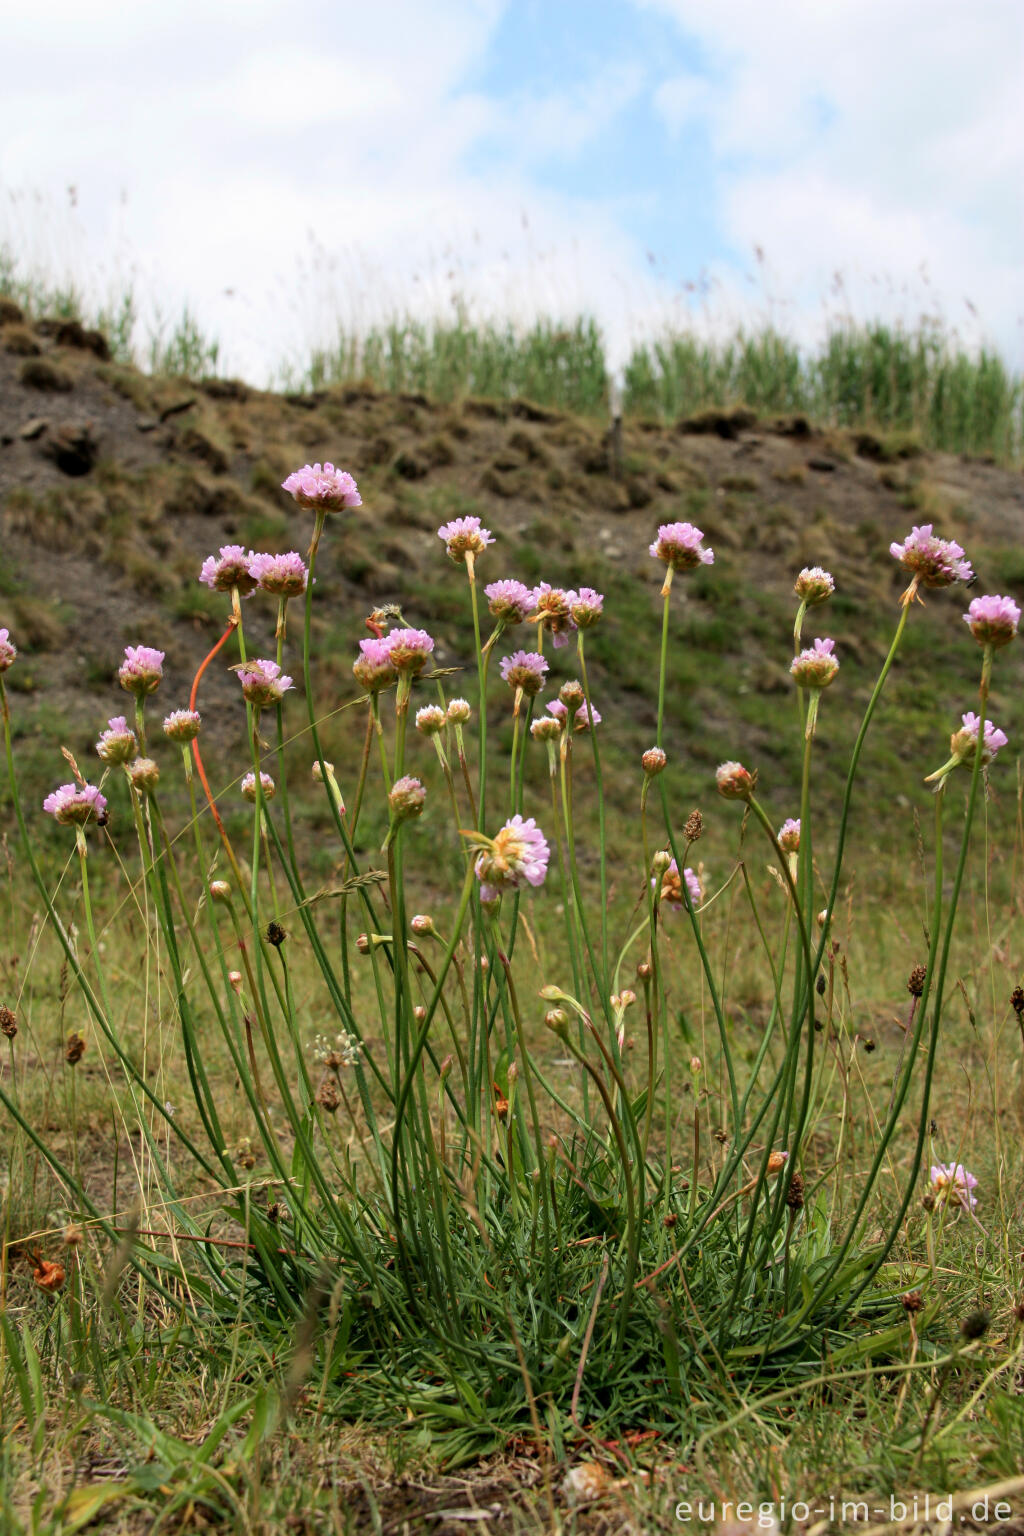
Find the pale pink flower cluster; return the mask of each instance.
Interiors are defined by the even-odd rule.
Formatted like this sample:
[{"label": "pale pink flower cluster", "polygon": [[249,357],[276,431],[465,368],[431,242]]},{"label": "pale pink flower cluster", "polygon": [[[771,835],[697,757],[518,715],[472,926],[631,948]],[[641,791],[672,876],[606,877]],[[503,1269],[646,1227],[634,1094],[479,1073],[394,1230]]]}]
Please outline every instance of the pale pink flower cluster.
[{"label": "pale pink flower cluster", "polygon": [[484,588],[490,613],[507,625],[523,622],[533,607],[533,590],[520,581],[512,579],[503,579],[489,584]]},{"label": "pale pink flower cluster", "polygon": [[[559,698],[548,703],[547,708],[549,712],[563,728],[567,728],[567,723],[569,711],[566,705]],[[574,731],[586,730],[590,724],[590,715],[585,701],[574,711]],[[595,727],[601,723],[602,717],[595,705],[592,712]]]},{"label": "pale pink flower cluster", "polygon": [[795,593],[807,607],[814,606],[823,602],[833,595],[835,588],[834,578],[829,572],[820,567],[805,567],[799,573],[794,586]]},{"label": "pale pink flower cluster", "polygon": [[799,850],[801,823],[799,818],[788,818],[779,830],[777,840],[782,851],[789,853],[795,853]]},{"label": "pale pink flower cluster", "polygon": [[574,627],[569,606],[570,594],[567,590],[553,587],[548,582],[542,582],[532,591],[531,604],[535,611],[531,617],[547,632],[552,636],[553,644],[556,649],[566,646],[569,642],[569,634]]},{"label": "pale pink flower cluster", "polygon": [[[665,869],[662,875],[660,891],[660,900],[674,910],[681,911],[685,906],[677,862],[674,857]],[[704,898],[700,879],[691,867],[685,867],[683,873],[690,905],[695,908],[699,906]],[[656,882],[656,877],[650,881],[653,889]]]},{"label": "pale pink flower cluster", "polygon": [[426,797],[426,791],[421,781],[414,776],[403,776],[395,781],[389,793],[388,800],[393,817],[397,822],[421,815]]},{"label": "pale pink flower cluster", "polygon": [[[257,801],[257,790],[255,773],[251,771],[241,779],[240,789],[243,796],[253,804]],[[260,791],[264,802],[272,799],[276,793],[276,783],[270,775],[261,770],[260,775]]]},{"label": "pale pink flower cluster", "polygon": [[452,520],[437,529],[438,535],[446,544],[446,551],[450,558],[458,562],[465,562],[468,555],[476,556],[483,553],[486,547],[495,542],[490,531],[482,527],[480,517],[470,515]]},{"label": "pale pink flower cluster", "polygon": [[481,885],[480,895],[483,902],[495,901],[505,889],[519,889],[525,884],[538,888],[545,880],[550,854],[550,847],[533,818],[525,819],[518,814],[510,819],[477,858],[474,870]]},{"label": "pale pink flower cluster", "polygon": [[227,592],[236,589],[241,597],[250,596],[258,584],[258,577],[251,573],[250,566],[255,557],[252,550],[247,550],[241,545],[226,545],[220,547],[218,555],[206,557],[201,567],[199,580],[213,590]]},{"label": "pale pink flower cluster", "polygon": [[96,745],[96,753],[103,761],[113,764],[125,764],[131,761],[138,755],[139,745],[135,732],[129,727],[125,716],[118,716],[109,718],[107,728],[101,733]]},{"label": "pale pink flower cluster", "polygon": [[201,717],[199,711],[188,709],[177,709],[168,714],[163,721],[163,732],[168,739],[184,744],[194,740],[199,734],[201,727]]},{"label": "pale pink flower cluster", "polygon": [[688,522],[674,522],[659,526],[657,538],[649,547],[650,554],[666,563],[674,572],[693,569],[700,565],[710,565],[715,561],[712,549],[703,547],[703,531]]},{"label": "pale pink flower cluster", "polygon": [[383,639],[382,643],[387,649],[388,658],[392,667],[399,673],[415,675],[422,671],[434,647],[434,642],[427,632],[413,628],[397,628],[390,631]]},{"label": "pale pink flower cluster", "polygon": [[269,659],[254,659],[241,665],[236,669],[244,698],[257,709],[266,708],[281,701],[285,693],[294,686],[292,677],[284,674],[276,661]]},{"label": "pale pink flower cluster", "polygon": [[251,555],[248,564],[248,573],[261,590],[269,594],[289,598],[299,596],[306,591],[308,575],[306,563],[298,552],[291,551],[283,554],[259,553]]},{"label": "pale pink flower cluster", "polygon": [[379,692],[396,681],[397,673],[391,661],[389,646],[384,638],[373,638],[359,641],[360,654],[353,664],[353,674],[361,687],[371,694]]},{"label": "pale pink flower cluster", "polygon": [[973,578],[973,570],[961,546],[953,540],[946,540],[934,535],[932,523],[913,528],[902,544],[893,541],[890,546],[890,554],[911,573],[919,584],[927,588],[941,588],[959,581],[968,582]]},{"label": "pale pink flower cluster", "polygon": [[716,771],[716,786],[722,797],[749,800],[753,793],[756,785],[756,773],[752,773],[737,761],[729,761],[720,765]]},{"label": "pale pink flower cluster", "polygon": [[163,651],[147,646],[130,646],[125,648],[125,655],[118,674],[120,686],[139,698],[155,692],[162,678],[162,671],[165,655]]},{"label": "pale pink flower cluster", "polygon": [[974,637],[980,644],[1000,648],[1009,643],[1016,635],[1021,615],[1020,607],[1008,596],[988,595],[974,598],[964,619],[968,624]]},{"label": "pale pink flower cluster", "polygon": [[351,474],[339,470],[330,462],[305,466],[289,475],[282,485],[282,489],[292,496],[299,506],[317,511],[329,512],[357,508],[363,504],[355,481]]},{"label": "pale pink flower cluster", "polygon": [[5,627],[0,630],[0,673],[9,669],[16,659],[18,652],[9,636],[9,630]]},{"label": "pale pink flower cluster", "polygon": [[959,1162],[947,1165],[932,1165],[930,1169],[930,1182],[932,1191],[938,1201],[945,1205],[953,1204],[972,1212],[978,1204],[974,1191],[978,1184],[979,1180]]},{"label": "pale pink flower cluster", "polygon": [[834,656],[835,642],[831,639],[816,638],[812,647],[804,649],[791,663],[790,671],[799,687],[822,689],[830,685],[839,670],[839,660]]},{"label": "pale pink flower cluster", "polygon": [[[968,758],[973,759],[977,747],[980,724],[980,718],[975,712],[971,711],[962,715],[962,728],[951,736],[951,753],[962,761]],[[984,737],[981,762],[986,765],[993,760],[1000,749],[1008,744],[1008,736],[990,720],[985,720]]]},{"label": "pale pink flower cluster", "polygon": [[61,786],[46,797],[43,803],[43,811],[52,815],[59,824],[82,826],[103,816],[107,805],[106,798],[96,786],[68,783]]},{"label": "pale pink flower cluster", "polygon": [[523,693],[533,697],[544,685],[548,667],[547,661],[539,652],[519,650],[503,658],[500,663],[500,676],[514,690],[522,689]]},{"label": "pale pink flower cluster", "polygon": [[577,590],[571,590],[565,594],[573,626],[582,630],[595,624],[602,615],[604,598],[602,594],[589,587],[583,587]]}]

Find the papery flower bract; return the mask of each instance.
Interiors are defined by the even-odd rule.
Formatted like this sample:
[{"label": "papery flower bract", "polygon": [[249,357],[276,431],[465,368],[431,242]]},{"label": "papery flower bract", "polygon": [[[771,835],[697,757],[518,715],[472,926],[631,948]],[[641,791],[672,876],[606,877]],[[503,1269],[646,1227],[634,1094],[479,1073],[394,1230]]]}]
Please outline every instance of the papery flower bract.
[{"label": "papery flower bract", "polygon": [[835,592],[835,584],[833,576],[821,567],[805,567],[799,573],[794,586],[794,591],[807,607],[815,606],[827,600]]},{"label": "papery flower bract", "polygon": [[753,793],[756,785],[756,772],[751,772],[740,763],[735,761],[729,761],[720,765],[716,771],[716,784],[718,791],[723,797],[749,800]]},{"label": "papery flower bract", "polygon": [[292,551],[283,554],[260,553],[251,555],[248,564],[248,573],[260,589],[272,595],[294,597],[301,595],[306,589],[308,574],[306,563],[298,552]]},{"label": "papery flower bract", "polygon": [[978,1184],[978,1179],[959,1163],[945,1165],[931,1165],[930,1170],[930,1180],[931,1188],[937,1200],[946,1205],[952,1203],[972,1212],[977,1204],[977,1198],[973,1192]]},{"label": "papery flower bract", "polygon": [[926,588],[941,588],[959,581],[971,581],[973,570],[961,546],[953,540],[945,540],[934,535],[932,523],[913,528],[902,544],[893,541],[890,546],[890,554]]},{"label": "papery flower bract", "polygon": [[133,787],[141,793],[147,792],[155,789],[159,781],[159,767],[154,759],[147,757],[136,757],[128,766],[128,774]]},{"label": "papery flower bract", "polygon": [[[241,779],[240,790],[243,796],[252,803],[256,803],[257,791],[255,773],[251,770]],[[276,783],[270,775],[261,770],[260,775],[260,788],[263,800],[268,801],[273,798],[276,793]]]},{"label": "papery flower bract", "polygon": [[68,783],[61,786],[46,797],[43,803],[43,811],[52,815],[59,824],[80,826],[101,818],[106,810],[107,803],[106,798],[96,786]]},{"label": "papery flower bract", "polygon": [[162,677],[162,671],[165,655],[163,651],[147,646],[130,646],[125,648],[124,660],[119,668],[118,677],[121,686],[139,699],[157,690]]},{"label": "papery flower bract", "polygon": [[[673,857],[661,875],[660,900],[675,910],[684,910],[684,904],[677,862]],[[698,907],[704,898],[700,879],[691,868],[685,867],[683,873],[691,906]],[[656,884],[656,879],[651,880],[652,889]]]},{"label": "papery flower bract", "polygon": [[463,698],[454,698],[447,704],[447,718],[453,725],[461,725],[467,723],[471,716],[471,705]]},{"label": "papery flower bract", "polygon": [[327,512],[356,508],[363,504],[355,481],[351,474],[336,469],[332,462],[304,466],[290,475],[282,483],[282,489],[292,496],[298,505],[310,509]]},{"label": "papery flower bract", "polygon": [[602,616],[604,596],[588,586],[575,591],[570,591],[566,595],[572,620],[578,629],[590,627]]},{"label": "papery flower bract", "polygon": [[280,702],[286,692],[294,686],[292,678],[282,672],[277,662],[266,658],[248,661],[237,668],[243,695],[255,708],[261,709]]},{"label": "papery flower bract", "polygon": [[128,725],[125,716],[110,717],[106,729],[101,733],[96,745],[96,753],[103,761],[114,764],[126,764],[137,756],[140,747],[135,733]]},{"label": "papery flower bract", "polygon": [[520,581],[512,579],[503,579],[489,584],[484,588],[490,613],[508,625],[519,623],[525,620],[533,607],[532,590]]},{"label": "papery flower bract", "polygon": [[653,777],[661,773],[667,765],[667,754],[659,747],[655,746],[646,750],[642,755],[641,760],[645,775]]},{"label": "papery flower bract", "polygon": [[1000,648],[1010,642],[1016,634],[1021,614],[1020,608],[1009,596],[987,595],[975,598],[963,618],[968,624],[974,637],[980,644]]},{"label": "papery flower bract", "polygon": [[779,830],[777,837],[778,844],[783,851],[789,853],[795,853],[799,850],[801,823],[799,818],[788,818]]},{"label": "papery flower bract", "polygon": [[9,630],[5,627],[0,630],[0,673],[9,669],[16,659],[18,652],[9,636]]},{"label": "papery flower bract", "polygon": [[449,717],[446,710],[437,705],[430,705],[418,710],[415,717],[415,723],[416,729],[426,736],[434,736],[444,729]]},{"label": "papery flower bract", "polygon": [[702,547],[703,531],[688,522],[674,522],[659,526],[657,538],[649,547],[650,554],[666,563],[675,571],[690,570],[702,564],[707,565],[714,563],[714,554],[711,549]]},{"label": "papery flower bract", "polygon": [[251,549],[247,551],[242,545],[226,545],[221,547],[217,556],[210,556],[203,562],[198,579],[214,590],[226,592],[236,588],[241,596],[248,596],[256,589],[258,578],[250,573],[250,564],[256,557]]},{"label": "papery flower bract", "polygon": [[[962,728],[951,736],[951,753],[961,761],[973,760],[977,747],[980,722],[980,718],[975,712],[971,711],[962,715]],[[1001,748],[1008,744],[1008,736],[990,720],[986,720],[985,725],[981,760],[983,765],[990,763]]]},{"label": "papery flower bract", "polygon": [[543,686],[548,670],[548,662],[539,652],[519,650],[503,658],[500,663],[500,676],[514,690],[522,689],[523,693],[530,696],[536,695]]},{"label": "papery flower bract", "polygon": [[446,544],[447,553],[454,561],[465,562],[467,555],[475,556],[483,553],[486,547],[495,541],[490,531],[482,527],[479,517],[470,515],[455,519],[441,526],[438,530],[438,535]]},{"label": "papery flower bract", "polygon": [[420,780],[412,776],[403,776],[394,782],[388,796],[391,812],[395,821],[402,821],[420,815],[425,803],[426,791]]},{"label": "papery flower bract", "polygon": [[822,689],[830,685],[839,670],[839,661],[834,655],[835,642],[830,639],[816,638],[813,647],[804,649],[791,663],[790,671],[799,687]]},{"label": "papery flower bract", "polygon": [[384,639],[390,661],[396,672],[415,675],[422,671],[434,647],[434,642],[427,632],[420,629],[408,628],[391,629]]},{"label": "papery flower bract", "polygon": [[562,725],[559,720],[546,714],[531,722],[530,729],[531,734],[535,739],[547,741],[556,739],[561,734]]},{"label": "papery flower bract", "polygon": [[169,739],[181,743],[190,742],[198,736],[201,728],[201,716],[198,711],[189,709],[179,709],[171,712],[164,719],[162,728],[165,736]]},{"label": "papery flower bract", "polygon": [[397,672],[391,660],[389,646],[384,638],[372,638],[360,641],[360,655],[353,664],[353,674],[360,685],[369,693],[376,693],[394,683],[397,678]]},{"label": "papery flower bract", "polygon": [[533,818],[525,819],[516,813],[479,854],[475,864],[475,872],[481,884],[481,901],[488,902],[495,900],[506,888],[519,889],[524,883],[536,888],[544,882],[550,856],[549,845]]},{"label": "papery flower bract", "polygon": [[535,611],[534,616],[542,628],[551,634],[555,649],[561,648],[569,644],[569,632],[575,628],[568,606],[568,593],[563,589],[555,588],[546,582],[542,582],[532,591],[531,604]]}]

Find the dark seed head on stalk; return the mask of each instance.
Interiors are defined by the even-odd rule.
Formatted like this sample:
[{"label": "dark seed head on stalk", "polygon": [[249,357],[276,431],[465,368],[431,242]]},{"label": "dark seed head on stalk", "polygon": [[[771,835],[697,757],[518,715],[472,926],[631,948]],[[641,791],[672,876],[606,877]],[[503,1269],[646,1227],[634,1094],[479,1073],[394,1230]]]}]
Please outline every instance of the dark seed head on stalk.
[{"label": "dark seed head on stalk", "polygon": [[922,1207],[926,1212],[931,1213],[935,1208],[935,1197],[931,1190],[927,1190],[922,1197],[921,1202]]},{"label": "dark seed head on stalk", "polygon": [[1010,999],[1012,1008],[1020,1020],[1024,1014],[1024,987],[1017,985],[1012,991]]},{"label": "dark seed head on stalk", "polygon": [[984,1336],[990,1324],[990,1313],[985,1309],[979,1309],[969,1314],[961,1321],[960,1332],[965,1341],[974,1341]]},{"label": "dark seed head on stalk", "polygon": [[327,1113],[334,1114],[338,1109],[340,1102],[340,1096],[336,1085],[332,1078],[325,1076],[316,1093],[316,1102]]},{"label": "dark seed head on stalk", "polygon": [[876,1048],[876,1042],[871,1038],[865,1038],[863,1043],[865,1052],[871,1054]]},{"label": "dark seed head on stalk", "polygon": [[818,995],[823,997],[825,995],[827,988],[826,978],[823,972],[819,972],[815,985]]},{"label": "dark seed head on stalk", "polygon": [[12,1040],[16,1037],[18,1030],[16,1016],[13,1011],[4,1005],[0,1005],[0,1031],[7,1039]]},{"label": "dark seed head on stalk", "polygon": [[663,1226],[667,1229],[671,1229],[675,1227],[679,1218],[676,1213],[670,1212],[663,1218]]},{"label": "dark seed head on stalk", "polygon": [[286,937],[286,933],[283,927],[277,921],[273,920],[268,923],[266,932],[266,936],[269,943],[278,949],[283,944]]},{"label": "dark seed head on stalk", "polygon": [[926,969],[923,965],[917,965],[912,970],[908,979],[907,987],[910,994],[916,998],[922,997],[927,974]]},{"label": "dark seed head on stalk", "polygon": [[79,1033],[74,1031],[68,1034],[65,1051],[65,1059],[68,1064],[74,1066],[81,1060],[86,1048],[85,1038]]},{"label": "dark seed head on stalk", "polygon": [[786,1205],[793,1212],[799,1211],[804,1205],[805,1189],[803,1177],[795,1171],[791,1178],[786,1197]]},{"label": "dark seed head on stalk", "polygon": [[699,809],[695,809],[689,816],[684,826],[684,834],[687,840],[691,843],[698,841],[702,835],[704,824],[702,814]]},{"label": "dark seed head on stalk", "polygon": [[1015,1303],[1013,1309],[1013,1315],[1018,1323],[1024,1323],[1024,1297]]},{"label": "dark seed head on stalk", "polygon": [[923,1305],[923,1299],[920,1291],[909,1291],[902,1295],[900,1299],[906,1313],[911,1316],[921,1312]]}]

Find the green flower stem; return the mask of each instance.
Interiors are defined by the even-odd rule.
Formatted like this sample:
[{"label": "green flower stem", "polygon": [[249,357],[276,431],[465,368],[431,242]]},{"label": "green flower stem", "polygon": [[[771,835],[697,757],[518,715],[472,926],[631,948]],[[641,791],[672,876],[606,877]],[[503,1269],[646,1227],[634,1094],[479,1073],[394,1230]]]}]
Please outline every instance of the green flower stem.
[{"label": "green flower stem", "polygon": [[[482,651],[478,599],[474,560],[470,557],[466,562],[470,593],[478,677],[478,736],[479,746],[478,769],[478,792],[476,829],[483,832],[486,822],[487,719],[487,677],[491,650]],[[472,806],[473,798],[470,788],[470,802]],[[467,772],[467,789],[469,781]]]},{"label": "green flower stem", "polygon": [[600,752],[585,659],[585,631],[581,629],[578,633],[577,650],[593,754],[598,808],[599,836],[599,868],[601,913],[602,991],[609,993],[608,883],[605,814],[605,800]]}]

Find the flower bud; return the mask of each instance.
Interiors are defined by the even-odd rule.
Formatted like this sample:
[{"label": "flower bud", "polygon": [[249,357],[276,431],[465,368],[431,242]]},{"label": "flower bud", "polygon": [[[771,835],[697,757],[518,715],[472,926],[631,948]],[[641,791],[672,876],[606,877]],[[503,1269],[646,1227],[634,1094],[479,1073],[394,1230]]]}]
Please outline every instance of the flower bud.
[{"label": "flower bud", "polygon": [[334,774],[334,764],[329,761],[325,761],[322,765],[319,758],[312,763],[312,776],[315,783],[324,783],[324,767],[329,777]]},{"label": "flower bud", "polygon": [[531,734],[535,739],[543,741],[553,740],[560,737],[562,730],[561,722],[552,715],[546,715],[532,722],[530,728]]},{"label": "flower bud", "polygon": [[460,725],[467,723],[471,716],[471,707],[467,700],[460,698],[449,700],[447,708],[447,717],[450,723]]},{"label": "flower bud", "polygon": [[399,822],[419,816],[422,812],[427,794],[423,785],[416,777],[405,776],[395,781],[388,798],[392,815],[395,821]]},{"label": "flower bud", "polygon": [[421,1005],[416,1005],[413,1009],[413,1017],[417,1024],[421,1024],[425,1021],[427,1014],[426,1006]]},{"label": "flower bud", "polygon": [[227,881],[221,880],[215,880],[210,882],[209,887],[209,894],[212,900],[226,903],[231,901],[231,889]]},{"label": "flower bud", "polygon": [[142,794],[152,791],[157,786],[159,779],[159,765],[149,757],[138,757],[127,765],[127,772],[133,787]]},{"label": "flower bud", "polygon": [[237,994],[241,993],[243,981],[242,975],[238,970],[233,970],[228,972],[228,981],[232,988]]},{"label": "flower bud", "polygon": [[672,861],[671,856],[667,850],[658,850],[653,856],[651,864],[652,872],[655,877],[663,874],[669,867]]},{"label": "flower bud", "polygon": [[720,765],[716,772],[716,783],[718,791],[724,798],[749,801],[753,794],[757,778],[756,771],[752,773],[737,761],[729,761]]},{"label": "flower bud", "polygon": [[570,710],[578,709],[585,701],[585,695],[581,683],[574,679],[570,679],[562,685],[559,691],[559,700]]},{"label": "flower bud", "polygon": [[624,1009],[634,1005],[637,1000],[636,993],[630,989],[624,989],[619,995],[620,1006]]},{"label": "flower bud", "polygon": [[646,982],[650,980],[653,973],[651,964],[647,961],[640,961],[636,968],[636,974],[638,979],[642,982]]},{"label": "flower bud", "polygon": [[365,933],[361,933],[356,940],[356,947],[359,953],[365,955],[369,954],[371,950],[371,946],[369,936]]},{"label": "flower bud", "polygon": [[544,1018],[545,1025],[559,1035],[564,1035],[569,1025],[569,1015],[563,1008],[557,1007],[546,1011]]},{"label": "flower bud", "polygon": [[426,736],[434,736],[445,728],[448,717],[446,711],[437,705],[429,705],[418,710],[415,717],[415,727],[422,734]]},{"label": "flower bud", "polygon": [[830,573],[820,567],[804,568],[800,571],[794,586],[795,593],[808,608],[826,601],[835,591],[835,582]]},{"label": "flower bud", "polygon": [[690,1058],[689,1064],[691,1073],[697,1078],[703,1069],[702,1059],[695,1055]]},{"label": "flower bud", "polygon": [[413,916],[410,924],[411,930],[416,934],[422,936],[433,935],[435,931],[433,919],[429,915],[417,914]]},{"label": "flower bud", "polygon": [[667,754],[659,747],[655,746],[648,749],[642,755],[642,765],[646,776],[653,777],[662,772],[667,764]]},{"label": "flower bud", "polygon": [[788,1152],[784,1151],[774,1151],[770,1153],[767,1164],[767,1170],[769,1174],[774,1174],[779,1172],[784,1166],[788,1157]]}]

